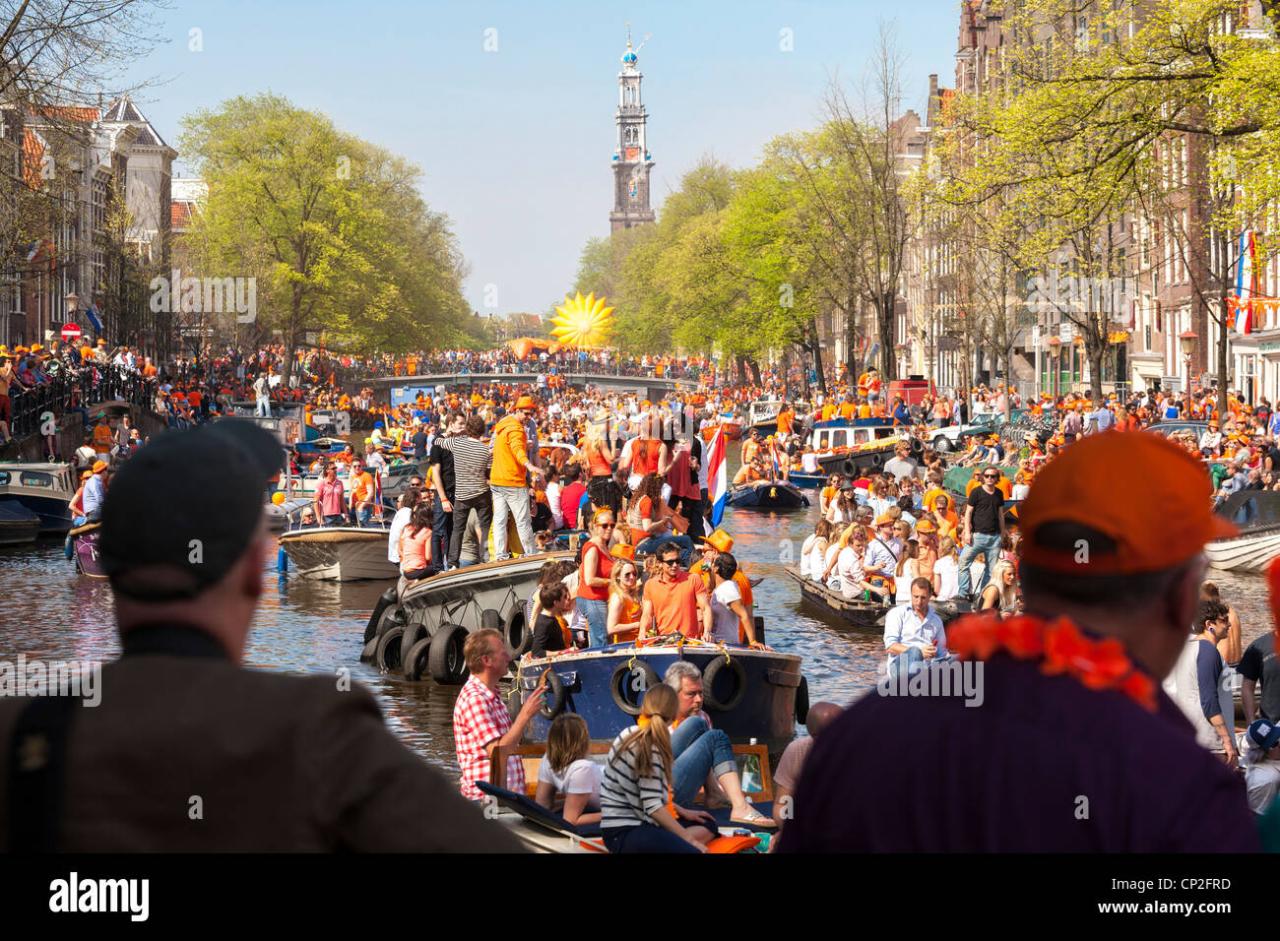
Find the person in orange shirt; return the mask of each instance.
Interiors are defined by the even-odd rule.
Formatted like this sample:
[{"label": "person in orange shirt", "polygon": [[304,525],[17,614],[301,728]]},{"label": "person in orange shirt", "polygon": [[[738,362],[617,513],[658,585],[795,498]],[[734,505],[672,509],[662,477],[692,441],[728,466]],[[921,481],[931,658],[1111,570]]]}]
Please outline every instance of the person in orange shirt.
[{"label": "person in orange shirt", "polygon": [[831,421],[835,416],[837,407],[833,402],[827,401],[822,407],[820,421]]},{"label": "person in orange shirt", "polygon": [[782,437],[790,434],[794,423],[795,414],[791,406],[784,404],[778,414],[777,419],[777,436]]},{"label": "person in orange shirt", "polygon": [[712,635],[712,613],[706,589],[701,579],[681,570],[680,551],[676,545],[668,543],[659,551],[657,575],[646,582],[643,592],[639,632],[639,639],[643,640],[650,636],[678,633],[688,638],[698,638]]},{"label": "person in orange shirt", "polygon": [[374,511],[374,483],[371,474],[365,470],[363,461],[358,458],[353,461],[348,486],[350,493],[350,511],[358,526],[368,526]]},{"label": "person in orange shirt", "polygon": [[532,464],[528,456],[528,437],[524,425],[536,416],[536,404],[530,396],[524,395],[517,400],[514,412],[503,417],[494,428],[492,439],[493,459],[490,474],[490,485],[493,507],[493,536],[495,559],[500,560],[509,558],[507,542],[507,515],[514,517],[523,554],[534,552],[535,541],[530,508],[529,477],[536,483],[545,479],[542,471]]}]

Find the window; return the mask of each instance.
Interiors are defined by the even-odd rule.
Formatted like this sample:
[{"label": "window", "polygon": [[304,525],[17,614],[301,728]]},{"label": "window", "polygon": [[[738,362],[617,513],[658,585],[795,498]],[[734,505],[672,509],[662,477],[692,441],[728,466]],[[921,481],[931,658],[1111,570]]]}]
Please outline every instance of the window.
[{"label": "window", "polygon": [[43,473],[26,472],[20,474],[20,484],[23,486],[45,488],[53,489],[53,479],[51,475]]}]

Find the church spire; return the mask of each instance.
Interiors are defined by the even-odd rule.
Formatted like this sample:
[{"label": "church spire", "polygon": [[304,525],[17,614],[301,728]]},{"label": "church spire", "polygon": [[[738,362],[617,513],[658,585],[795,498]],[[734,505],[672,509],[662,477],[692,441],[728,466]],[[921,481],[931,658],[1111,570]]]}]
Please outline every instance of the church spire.
[{"label": "church spire", "polygon": [[626,48],[621,58],[622,68],[619,74],[619,102],[615,117],[617,140],[612,160],[615,177],[615,204],[610,216],[611,232],[655,221],[655,213],[650,207],[650,175],[653,164],[647,143],[647,115],[641,97],[642,75],[639,71],[637,50],[633,48],[628,24]]}]

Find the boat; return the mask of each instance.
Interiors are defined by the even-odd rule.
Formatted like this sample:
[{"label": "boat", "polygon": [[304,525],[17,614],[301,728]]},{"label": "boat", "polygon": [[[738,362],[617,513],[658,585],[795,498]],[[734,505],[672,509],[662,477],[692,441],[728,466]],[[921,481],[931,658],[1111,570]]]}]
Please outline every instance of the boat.
[{"label": "boat", "polygon": [[747,411],[747,424],[750,428],[759,431],[761,435],[774,435],[777,430],[777,417],[785,404],[780,400],[762,399],[749,403]]},{"label": "boat", "polygon": [[795,509],[809,506],[810,502],[807,496],[794,484],[781,480],[759,481],[732,487],[728,496],[728,504],[734,507],[748,509],[775,510]]},{"label": "boat", "polygon": [[923,444],[906,429],[884,423],[883,419],[862,419],[850,420],[837,419],[815,423],[808,440],[808,450],[814,452],[822,473],[826,475],[837,473],[849,477],[868,472],[877,472],[892,458],[899,443],[907,442],[914,457],[919,458],[923,451]]},{"label": "boat", "polygon": [[388,529],[381,527],[349,527],[343,526],[292,530],[281,534],[278,540],[301,577],[313,579],[344,581],[363,580],[390,580],[399,577],[398,565],[388,560]]},{"label": "boat", "polygon": [[11,497],[40,517],[40,534],[66,534],[72,527],[72,520],[68,507],[77,490],[78,480],[70,463],[42,463],[0,462],[0,499]]},{"label": "boat", "polygon": [[0,500],[0,546],[29,544],[36,541],[40,530],[41,520],[38,515],[14,499]]},{"label": "boat", "polygon": [[343,452],[350,442],[341,439],[330,437],[321,437],[312,440],[295,442],[292,447],[300,458],[314,458],[327,455],[336,455]]},{"label": "boat", "polygon": [[725,440],[733,441],[741,439],[744,429],[743,419],[734,414],[723,414],[718,417],[718,424],[710,424],[700,430],[704,441],[708,443],[714,439],[717,430],[723,429]]},{"label": "boat", "polygon": [[1261,573],[1280,552],[1280,492],[1265,490],[1246,490],[1231,494],[1215,512],[1234,523],[1239,529],[1239,534],[1231,538],[1213,541],[1206,546],[1205,552],[1211,566],[1223,570]]},{"label": "boat", "polygon": [[[607,853],[599,824],[573,825],[553,810],[540,805],[534,800],[540,764],[545,759],[546,743],[529,743],[504,748],[492,747],[488,781],[476,781],[477,786],[488,798],[486,816],[509,828],[528,851],[540,853]],[[734,744],[732,747],[746,798],[762,815],[771,816],[774,788],[767,748],[759,744]],[[766,851],[767,845],[756,836],[729,842],[745,829],[743,825],[731,823],[731,807],[707,809],[695,802],[696,809],[706,809],[714,817],[721,840],[708,845],[711,853],[756,852]],[[524,766],[526,789],[524,794],[509,790],[506,778],[508,757],[518,757]],[[588,760],[603,764],[613,741],[590,741],[588,748]]]},{"label": "boat", "polygon": [[314,503],[312,498],[295,497],[278,504],[269,500],[265,505],[265,513],[268,529],[273,532],[281,532],[287,529],[296,528],[303,510]]},{"label": "boat", "polygon": [[77,573],[93,578],[107,578],[106,573],[101,563],[98,547],[101,523],[96,521],[71,529],[68,534],[73,541],[73,552]]},{"label": "boat", "polygon": [[829,475],[822,473],[805,473],[801,471],[792,470],[788,476],[788,479],[790,483],[802,489],[817,489],[823,486],[828,479]]},{"label": "boat", "polygon": [[398,672],[414,682],[429,674],[436,683],[457,685],[465,681],[467,674],[461,648],[468,634],[485,627],[501,630],[513,652],[524,653],[532,642],[532,626],[527,624],[526,603],[536,589],[543,566],[549,562],[575,559],[576,553],[567,551],[537,554],[458,568],[409,583],[403,581],[384,592],[367,622],[361,658],[384,672]]},{"label": "boat", "polygon": [[762,743],[771,755],[778,755],[794,737],[795,722],[807,715],[808,686],[801,672],[801,658],[795,654],[701,641],[666,635],[645,641],[582,649],[536,659],[527,658],[517,662],[515,684],[521,703],[537,688],[545,673],[548,686],[543,708],[533,718],[526,730],[526,739],[545,742],[552,720],[563,711],[576,712],[587,722],[592,738],[612,738],[635,722],[645,690],[662,681],[669,666],[677,660],[689,661],[703,673],[704,706],[716,727],[726,732],[733,743]]},{"label": "boat", "polygon": [[[885,616],[891,608],[879,602],[845,598],[842,593],[803,575],[795,565],[784,566],[785,573],[799,585],[803,601],[822,609],[827,615],[838,618],[854,630],[883,632]],[[932,606],[942,620],[944,624],[972,610],[968,602],[960,598],[943,602],[933,602]]]}]

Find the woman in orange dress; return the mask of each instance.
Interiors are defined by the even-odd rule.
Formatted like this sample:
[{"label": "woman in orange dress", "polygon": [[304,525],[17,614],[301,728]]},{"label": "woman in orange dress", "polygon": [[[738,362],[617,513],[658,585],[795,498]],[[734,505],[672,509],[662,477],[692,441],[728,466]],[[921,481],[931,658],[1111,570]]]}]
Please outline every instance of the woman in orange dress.
[{"label": "woman in orange dress", "polygon": [[642,600],[638,568],[627,551],[632,547],[621,545],[614,548],[619,560],[613,567],[609,596],[607,629],[608,643],[634,642],[638,637]]}]

